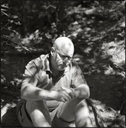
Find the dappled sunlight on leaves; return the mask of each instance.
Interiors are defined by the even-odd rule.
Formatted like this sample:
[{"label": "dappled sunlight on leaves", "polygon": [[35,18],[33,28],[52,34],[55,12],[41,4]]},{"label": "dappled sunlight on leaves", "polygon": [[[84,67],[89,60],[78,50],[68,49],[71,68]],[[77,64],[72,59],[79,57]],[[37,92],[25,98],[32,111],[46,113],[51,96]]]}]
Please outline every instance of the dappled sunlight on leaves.
[{"label": "dappled sunlight on leaves", "polygon": [[[125,78],[125,23],[124,2],[118,1],[113,2],[97,1],[89,2],[91,1],[67,1],[62,3],[62,8],[58,1],[38,1],[35,3],[32,1],[18,1],[14,2],[8,1],[7,5],[5,0],[5,5],[3,1],[1,12],[2,10],[1,33],[1,51],[2,55],[1,62],[1,73],[2,95],[1,104],[3,108],[8,103],[12,102],[16,103],[21,98],[19,98],[22,76],[26,64],[32,59],[38,56],[43,53],[44,54],[48,53],[55,39],[60,36],[66,36],[70,38],[73,42],[75,47],[75,54],[73,58],[80,66],[88,84],[90,88],[91,94],[91,98],[96,100],[100,102],[97,108],[103,118],[109,122],[107,119],[109,117],[115,118],[113,114],[120,109],[121,104],[124,102],[125,86],[124,82]],[[113,108],[115,110],[109,110],[106,106]]]}]

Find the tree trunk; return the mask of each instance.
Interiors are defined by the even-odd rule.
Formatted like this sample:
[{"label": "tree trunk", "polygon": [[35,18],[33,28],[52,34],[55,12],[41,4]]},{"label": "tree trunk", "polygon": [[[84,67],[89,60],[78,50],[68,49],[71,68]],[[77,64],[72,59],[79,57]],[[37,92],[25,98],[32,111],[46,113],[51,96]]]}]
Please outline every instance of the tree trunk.
[{"label": "tree trunk", "polygon": [[64,1],[59,1],[56,9],[56,23],[59,23],[63,18],[65,14]]}]

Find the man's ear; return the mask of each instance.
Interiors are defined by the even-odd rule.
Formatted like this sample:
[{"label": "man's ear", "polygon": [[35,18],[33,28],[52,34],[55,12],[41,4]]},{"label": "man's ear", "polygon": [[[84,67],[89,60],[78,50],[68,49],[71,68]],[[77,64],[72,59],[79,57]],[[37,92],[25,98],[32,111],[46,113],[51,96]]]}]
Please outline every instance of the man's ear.
[{"label": "man's ear", "polygon": [[53,56],[53,55],[55,51],[54,47],[51,47],[51,48],[50,52],[52,56]]}]

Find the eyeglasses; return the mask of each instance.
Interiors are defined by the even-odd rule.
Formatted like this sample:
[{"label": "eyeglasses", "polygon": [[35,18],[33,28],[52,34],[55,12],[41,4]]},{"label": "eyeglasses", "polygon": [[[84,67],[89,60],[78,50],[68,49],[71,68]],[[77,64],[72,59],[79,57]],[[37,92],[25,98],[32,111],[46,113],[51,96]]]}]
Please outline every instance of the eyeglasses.
[{"label": "eyeglasses", "polygon": [[72,57],[63,55],[58,52],[55,50],[55,51],[60,57],[63,61],[67,61],[67,62],[72,60]]}]

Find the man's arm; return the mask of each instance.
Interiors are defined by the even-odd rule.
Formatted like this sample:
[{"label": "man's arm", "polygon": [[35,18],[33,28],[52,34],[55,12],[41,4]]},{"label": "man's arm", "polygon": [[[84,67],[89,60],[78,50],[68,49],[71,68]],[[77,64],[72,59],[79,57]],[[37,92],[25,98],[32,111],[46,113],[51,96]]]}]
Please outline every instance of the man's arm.
[{"label": "man's arm", "polygon": [[36,86],[36,85],[38,81],[39,80],[35,79],[28,77],[30,78],[25,78],[22,83],[21,90],[21,97],[26,100],[39,101],[37,100],[48,99],[49,97],[48,98],[49,91],[47,90],[41,89],[37,87]]},{"label": "man's arm", "polygon": [[72,99],[78,98],[82,98],[86,99],[90,97],[90,90],[87,84],[82,84],[77,87],[75,88],[62,88],[67,91],[70,96],[71,94]]},{"label": "man's arm", "polygon": [[90,94],[90,90],[88,85],[84,77],[84,75],[81,69],[76,62],[71,63],[73,64],[72,67],[72,71],[71,69],[72,73],[72,84],[70,85],[72,85],[74,89],[73,89],[75,92],[76,97],[81,98],[85,98],[85,99],[89,98]]},{"label": "man's arm", "polygon": [[65,102],[65,101],[69,101],[71,98],[71,96],[66,92],[68,91],[63,90],[55,91],[51,91],[43,89],[36,87],[36,85],[38,81],[37,79],[34,79],[34,82],[33,79],[29,78],[25,78],[27,79],[23,80],[21,90],[21,95],[22,99],[34,101],[45,100],[55,100]]}]

